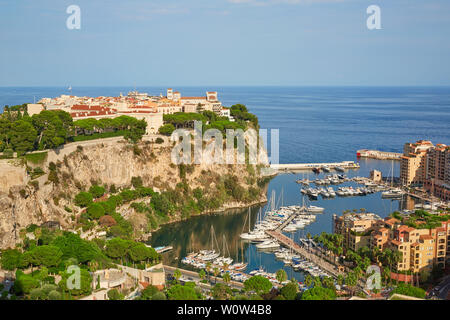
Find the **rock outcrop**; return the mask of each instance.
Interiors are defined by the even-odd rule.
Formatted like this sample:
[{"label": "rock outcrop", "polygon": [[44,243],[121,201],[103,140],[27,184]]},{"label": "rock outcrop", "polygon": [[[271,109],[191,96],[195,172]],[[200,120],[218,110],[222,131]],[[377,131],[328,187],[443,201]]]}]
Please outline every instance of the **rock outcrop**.
[{"label": "rock outcrop", "polygon": [[[117,188],[130,187],[132,177],[141,177],[144,185],[152,187],[156,190],[164,190],[168,188],[174,188],[181,180],[178,167],[171,162],[171,147],[167,141],[161,145],[145,140],[135,146],[128,144],[124,139],[115,138],[69,144],[58,150],[49,151],[46,159],[40,164],[22,163],[18,160],[0,160],[0,248],[13,247],[20,239],[20,231],[31,224],[39,225],[48,221],[58,221],[63,229],[70,229],[74,223],[74,215],[79,213],[79,209],[67,210],[68,207],[74,208],[72,202],[74,197],[80,190],[89,188],[92,184],[99,183],[109,186],[113,185]],[[185,178],[191,189],[200,186],[214,189],[217,179],[220,175],[231,174],[243,184],[248,184],[249,168],[245,165],[200,164],[190,166]],[[32,181],[26,170],[27,165],[33,167],[39,166],[47,173]],[[49,179],[49,166],[52,162],[56,167],[56,179]],[[234,207],[244,205],[239,203],[226,203],[225,207]],[[260,198],[261,202],[266,200],[265,192]],[[258,167],[253,165],[253,171],[258,172]],[[253,176],[259,177],[258,173],[253,173]]]}]

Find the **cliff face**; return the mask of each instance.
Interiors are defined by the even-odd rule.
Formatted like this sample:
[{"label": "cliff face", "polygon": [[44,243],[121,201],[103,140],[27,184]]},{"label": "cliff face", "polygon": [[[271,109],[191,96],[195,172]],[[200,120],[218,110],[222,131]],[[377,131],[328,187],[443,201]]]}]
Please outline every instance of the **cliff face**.
[{"label": "cliff face", "polygon": [[[26,170],[26,165],[15,161],[0,160],[0,248],[13,247],[20,239],[20,230],[31,224],[39,225],[48,221],[58,221],[63,229],[72,229],[74,225],[74,218],[81,210],[73,204],[73,198],[80,190],[87,189],[93,184],[97,183],[110,186],[114,184],[116,188],[130,187],[132,177],[142,177],[143,185],[152,187],[157,191],[175,187],[181,181],[179,167],[171,163],[171,147],[166,143],[160,145],[147,141],[143,141],[136,147],[127,143],[123,139],[116,138],[70,144],[59,150],[49,151],[46,160],[39,164],[27,164],[28,166],[41,168],[47,173],[32,181]],[[191,189],[198,187],[208,190],[214,190],[218,178],[223,175],[232,174],[241,185],[249,185],[249,179],[250,175],[254,180],[259,178],[258,170],[254,165],[252,170],[246,165],[201,164],[189,166],[186,175],[186,181]],[[49,178],[49,165],[52,161],[56,166],[56,175],[57,179]],[[243,203],[224,203],[224,207],[233,207],[243,205]],[[265,193],[261,193],[258,202],[266,200]],[[74,209],[68,213],[67,207]]]}]

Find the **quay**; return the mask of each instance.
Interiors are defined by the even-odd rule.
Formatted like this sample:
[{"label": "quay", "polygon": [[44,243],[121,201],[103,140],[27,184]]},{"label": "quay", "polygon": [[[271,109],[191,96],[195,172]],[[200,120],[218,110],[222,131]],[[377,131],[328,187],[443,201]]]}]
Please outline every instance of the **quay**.
[{"label": "quay", "polygon": [[335,277],[339,275],[345,275],[330,263],[326,261],[318,256],[302,247],[291,239],[286,236],[278,231],[274,231],[266,230],[265,232],[272,237],[282,244],[296,253],[300,255],[314,263],[328,273]]},{"label": "quay", "polygon": [[375,159],[382,160],[400,160],[403,155],[402,153],[390,152],[375,150],[363,149],[359,149],[361,150],[357,150],[357,157],[362,157]]},{"label": "quay", "polygon": [[326,167],[332,169],[335,167],[340,167],[344,169],[358,169],[360,168],[359,164],[352,161],[342,161],[344,162],[326,163],[308,163],[286,164],[271,164],[270,167],[271,169],[279,171],[283,171],[292,170],[290,171],[299,170],[311,170],[317,168]]}]

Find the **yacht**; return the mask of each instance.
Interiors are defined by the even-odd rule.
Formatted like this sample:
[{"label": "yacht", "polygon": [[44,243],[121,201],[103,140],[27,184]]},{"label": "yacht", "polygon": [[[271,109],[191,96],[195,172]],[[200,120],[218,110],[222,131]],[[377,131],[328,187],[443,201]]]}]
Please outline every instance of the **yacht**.
[{"label": "yacht", "polygon": [[307,209],[308,212],[320,213],[324,211],[324,208],[316,206],[310,205],[312,206],[308,206]]},{"label": "yacht", "polygon": [[262,249],[275,249],[280,247],[278,243],[272,240],[268,240],[266,241],[265,241],[256,245],[257,248]]},{"label": "yacht", "polygon": [[251,231],[253,232],[243,233],[240,236],[242,239],[254,241],[260,241],[263,239],[267,239],[267,235],[262,231],[257,231],[259,232]]},{"label": "yacht", "polygon": [[215,259],[219,257],[220,253],[215,252],[215,250],[201,250],[199,255],[196,257],[200,260],[205,261],[210,261]]},{"label": "yacht", "polygon": [[403,196],[404,192],[403,190],[397,188],[388,191],[382,192],[382,197],[385,198],[398,198]]},{"label": "yacht", "polygon": [[333,188],[332,187],[328,187],[327,189],[327,193],[328,192],[330,197],[335,197],[336,195],[336,194]]},{"label": "yacht", "polygon": [[322,166],[321,169],[325,172],[330,172],[330,169],[326,166]]}]

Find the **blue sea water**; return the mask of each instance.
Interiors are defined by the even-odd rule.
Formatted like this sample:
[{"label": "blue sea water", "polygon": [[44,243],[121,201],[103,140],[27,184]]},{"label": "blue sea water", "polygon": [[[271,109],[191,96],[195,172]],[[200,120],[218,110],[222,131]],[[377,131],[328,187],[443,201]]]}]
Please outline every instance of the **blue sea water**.
[{"label": "blue sea water", "polygon": [[[401,152],[404,143],[424,139],[437,143],[450,144],[450,87],[176,87],[185,96],[199,96],[208,91],[218,90],[220,99],[226,107],[238,103],[244,104],[258,116],[261,127],[265,129],[279,129],[279,147],[280,163],[326,162],[356,160],[356,150],[364,148]],[[165,257],[168,263],[180,265],[180,259],[194,247],[198,250],[209,246],[209,226],[213,225],[220,240],[224,234],[229,242],[232,257],[240,254],[239,235],[245,222],[247,209],[236,214],[195,217],[187,221],[164,226],[152,236],[151,242],[154,246],[172,245],[175,249]],[[362,197],[339,198],[328,200],[319,199],[312,204],[326,208],[324,214],[318,215],[316,221],[294,235],[295,240],[309,232],[314,235],[323,231],[331,232],[332,214],[342,214],[343,210],[365,208],[384,217],[393,211],[406,206],[403,201],[382,199],[378,193]],[[52,97],[70,93],[64,88],[4,88],[0,89],[0,106],[26,103],[36,101],[43,97]],[[288,205],[301,203],[300,189],[295,180],[303,177],[303,174],[280,174],[271,181],[268,188],[268,196],[275,190],[277,197],[283,192],[283,204]],[[271,273],[283,267],[283,263],[275,260],[272,254],[258,253],[253,245],[244,244],[244,254],[250,270],[263,265]],[[349,176],[367,176],[372,169],[380,169],[385,177],[391,175],[392,161],[360,160],[361,169],[345,172]],[[88,87],[73,89],[72,94],[80,96],[115,96],[135,89],[130,87]],[[166,92],[164,87],[137,87],[138,91],[159,95]],[[290,276],[302,280],[304,275],[285,266]],[[394,162],[394,175],[398,177],[399,163]],[[252,209],[254,225],[259,207]],[[267,206],[262,206],[263,213]]]}]

